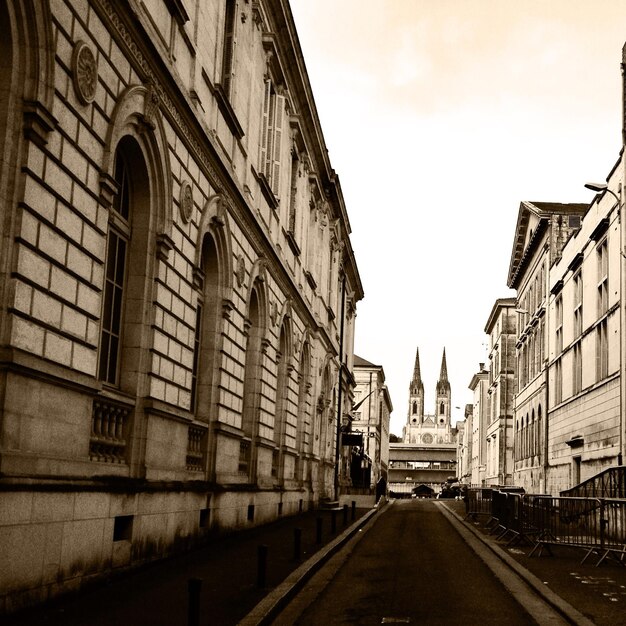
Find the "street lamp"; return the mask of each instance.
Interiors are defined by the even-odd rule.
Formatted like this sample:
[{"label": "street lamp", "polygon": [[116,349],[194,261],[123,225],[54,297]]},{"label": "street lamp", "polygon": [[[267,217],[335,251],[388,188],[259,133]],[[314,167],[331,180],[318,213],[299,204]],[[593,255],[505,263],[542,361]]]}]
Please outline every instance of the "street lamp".
[{"label": "street lamp", "polygon": [[602,193],[606,192],[614,196],[618,204],[618,208],[621,204],[620,199],[615,192],[608,188],[608,185],[605,183],[597,183],[589,182],[585,183],[584,187],[597,193]]},{"label": "street lamp", "polygon": [[616,199],[618,208],[618,213],[620,225],[620,332],[620,392],[619,437],[618,465],[621,466],[623,461],[624,423],[624,411],[626,407],[626,376],[624,370],[626,363],[626,343],[624,335],[624,331],[626,328],[626,308],[624,305],[624,298],[626,294],[626,289],[624,283],[626,276],[626,270],[624,266],[625,257],[624,252],[624,244],[626,240],[626,220],[623,214],[623,206],[620,198],[622,190],[620,185],[620,197],[608,187],[607,183],[597,183],[587,182],[584,187],[598,193],[602,193],[606,192],[612,195]]}]

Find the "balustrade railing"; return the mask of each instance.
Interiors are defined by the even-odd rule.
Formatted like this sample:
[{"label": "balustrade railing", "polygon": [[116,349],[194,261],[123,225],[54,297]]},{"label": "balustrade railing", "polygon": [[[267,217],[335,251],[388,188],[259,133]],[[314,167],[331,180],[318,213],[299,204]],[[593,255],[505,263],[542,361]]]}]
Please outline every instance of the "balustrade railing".
[{"label": "balustrade railing", "polygon": [[186,469],[192,471],[202,471],[204,468],[204,454],[206,433],[206,429],[193,426],[189,426],[188,431],[188,437],[186,459]]},{"label": "balustrade railing", "polygon": [[250,441],[240,441],[239,459],[238,466],[238,471],[241,473],[248,473],[250,461],[251,452]]},{"label": "balustrade railing", "polygon": [[128,429],[132,407],[104,400],[97,399],[93,401],[89,454],[91,460],[100,462],[115,463],[126,463]]}]

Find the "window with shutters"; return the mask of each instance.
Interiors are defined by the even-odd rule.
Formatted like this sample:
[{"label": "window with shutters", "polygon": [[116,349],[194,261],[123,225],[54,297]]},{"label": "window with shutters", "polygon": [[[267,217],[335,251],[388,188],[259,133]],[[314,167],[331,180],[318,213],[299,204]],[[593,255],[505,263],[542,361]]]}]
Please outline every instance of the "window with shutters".
[{"label": "window with shutters", "polygon": [[597,381],[601,381],[608,376],[608,335],[607,320],[605,319],[596,327],[596,377]]},{"label": "window with shutters", "polygon": [[582,351],[581,344],[580,342],[574,346],[573,351],[573,370],[572,374],[573,378],[573,394],[579,393],[582,389]]},{"label": "window with shutters", "polygon": [[574,315],[574,338],[579,337],[582,333],[582,313],[583,309],[582,296],[583,291],[582,288],[582,274],[579,270],[574,277],[573,281],[574,283],[574,301],[573,305]]},{"label": "window with shutters", "polygon": [[562,396],[563,387],[562,366],[562,362],[560,358],[559,360],[555,362],[555,366],[554,391],[554,401],[556,405],[562,402],[563,394]]},{"label": "window with shutters", "polygon": [[225,8],[224,27],[224,33],[222,59],[221,84],[225,95],[230,98],[232,88],[234,69],[234,64],[236,12],[236,0],[226,0]]},{"label": "window with shutters", "polygon": [[597,292],[598,318],[608,311],[608,249],[606,237],[597,247],[597,257],[598,279]]},{"label": "window with shutters", "polygon": [[556,352],[558,356],[563,350],[563,308],[562,297],[563,296],[559,295],[556,300],[555,305],[555,318]]},{"label": "window with shutters", "polygon": [[259,163],[259,171],[265,178],[273,194],[279,197],[281,169],[281,158],[285,117],[285,104],[286,98],[277,93],[271,80],[267,79],[264,85],[264,91],[261,133],[261,139]]}]

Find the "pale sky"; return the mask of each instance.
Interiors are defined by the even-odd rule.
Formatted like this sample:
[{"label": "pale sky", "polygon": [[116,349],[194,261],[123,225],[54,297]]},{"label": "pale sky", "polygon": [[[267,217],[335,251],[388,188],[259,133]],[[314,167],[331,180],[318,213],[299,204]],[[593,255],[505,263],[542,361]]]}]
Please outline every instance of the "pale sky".
[{"label": "pale sky", "polygon": [[594,194],[583,187],[586,181],[604,181],[619,155],[621,144],[621,51],[626,38],[626,0],[290,0],[332,165],[339,175],[352,230],[352,242],[366,297],[357,305],[355,353],[383,367],[393,404],[391,431],[400,435],[408,413],[408,388],[418,346],[427,412],[434,412],[434,392],[445,345],[453,408],[453,421],[463,418],[463,406],[472,400],[468,386],[481,361],[487,362],[485,323],[496,299],[513,295],[506,285],[519,201],[590,202]]}]

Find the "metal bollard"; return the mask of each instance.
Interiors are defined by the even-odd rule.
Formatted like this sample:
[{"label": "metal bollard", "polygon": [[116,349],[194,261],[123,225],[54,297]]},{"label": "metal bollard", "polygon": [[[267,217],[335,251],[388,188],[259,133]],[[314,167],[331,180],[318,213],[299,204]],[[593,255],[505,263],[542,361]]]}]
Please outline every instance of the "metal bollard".
[{"label": "metal bollard", "polygon": [[336,532],[336,510],[332,510],[331,513],[331,532],[334,533]]},{"label": "metal bollard", "polygon": [[267,545],[262,544],[258,546],[257,575],[257,588],[265,588],[266,584],[267,561],[268,549]]},{"label": "metal bollard", "polygon": [[316,520],[316,544],[321,544],[322,540],[322,528],[323,520],[321,517],[317,517]]},{"label": "metal bollard", "polygon": [[302,529],[295,527],[294,530],[294,560],[299,561],[301,557],[301,543]]},{"label": "metal bollard", "polygon": [[352,521],[354,521],[356,517],[356,501],[352,501],[351,504],[351,517]]},{"label": "metal bollard", "polygon": [[345,504],[343,506],[343,525],[346,526],[348,521],[348,506],[349,505]]},{"label": "metal bollard", "polygon": [[200,594],[202,582],[202,579],[196,578],[192,578],[188,580],[188,620],[187,622],[188,626],[199,626],[200,622]]}]

